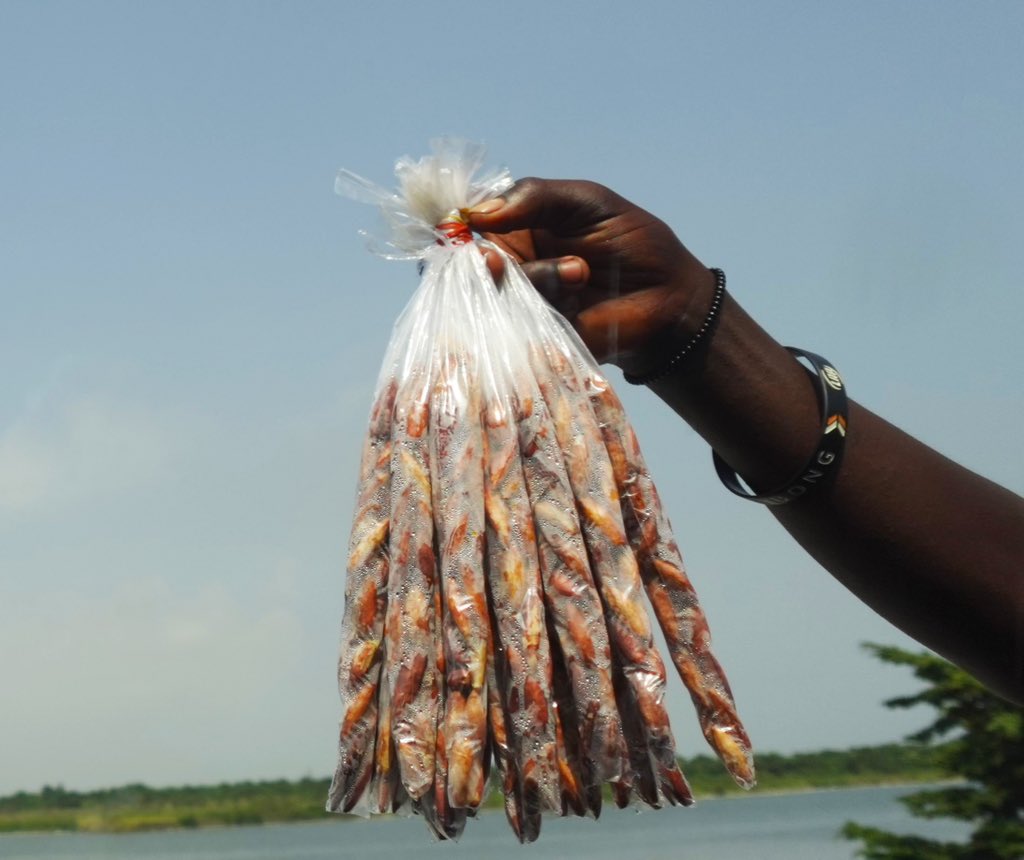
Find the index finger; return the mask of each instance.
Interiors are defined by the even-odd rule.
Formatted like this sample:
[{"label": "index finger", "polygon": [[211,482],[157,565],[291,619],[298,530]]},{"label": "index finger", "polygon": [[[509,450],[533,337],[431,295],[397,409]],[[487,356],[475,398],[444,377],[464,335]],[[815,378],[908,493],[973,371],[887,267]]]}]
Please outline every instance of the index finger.
[{"label": "index finger", "polygon": [[520,180],[503,196],[486,201],[466,210],[465,215],[471,228],[479,232],[502,233],[525,229],[544,229],[561,232],[596,222],[607,216],[609,205],[617,196],[607,188],[596,183],[582,180],[549,180],[529,177]]}]

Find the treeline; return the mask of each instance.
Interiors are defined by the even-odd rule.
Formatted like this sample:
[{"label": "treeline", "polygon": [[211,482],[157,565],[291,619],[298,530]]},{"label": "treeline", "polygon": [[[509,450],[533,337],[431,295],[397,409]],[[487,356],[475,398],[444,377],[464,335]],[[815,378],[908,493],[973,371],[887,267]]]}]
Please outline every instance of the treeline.
[{"label": "treeline", "polygon": [[114,788],[85,792],[69,791],[60,786],[54,787],[46,786],[38,793],[21,792],[0,799],[0,813],[48,809],[78,809],[89,806],[114,807],[152,807],[166,804],[183,805],[206,803],[259,800],[269,796],[296,799],[308,797],[310,793],[321,792],[324,797],[330,784],[328,779],[305,778],[297,781],[279,780],[271,781],[227,783],[213,785],[154,788],[138,783]]},{"label": "treeline", "polygon": [[226,826],[321,819],[325,816],[324,807],[330,779],[305,778],[297,781],[279,780],[165,788],[152,788],[142,784],[132,784],[116,788],[85,792],[70,791],[60,787],[45,787],[38,793],[21,792],[0,799],[0,832],[71,830],[94,832],[128,832],[209,826]]},{"label": "treeline", "polygon": [[[916,744],[895,743],[883,745],[836,750],[827,750],[786,755],[768,752],[755,754],[759,791],[780,791],[918,782],[934,782],[954,777],[938,764],[938,747]],[[704,755],[682,760],[683,770],[698,796],[739,791],[716,758]]]},{"label": "treeline", "polygon": [[[98,832],[119,832],[325,819],[324,804],[330,780],[309,778],[294,781],[281,780],[153,789],[140,783],[85,793],[47,786],[37,793],[23,792],[0,798],[0,832],[71,830]],[[761,753],[757,755],[758,791],[777,791],[907,782],[935,782],[952,776],[937,765],[937,747],[908,744],[889,745],[793,754]],[[709,755],[682,760],[684,770],[698,798],[739,791],[718,761]]]}]

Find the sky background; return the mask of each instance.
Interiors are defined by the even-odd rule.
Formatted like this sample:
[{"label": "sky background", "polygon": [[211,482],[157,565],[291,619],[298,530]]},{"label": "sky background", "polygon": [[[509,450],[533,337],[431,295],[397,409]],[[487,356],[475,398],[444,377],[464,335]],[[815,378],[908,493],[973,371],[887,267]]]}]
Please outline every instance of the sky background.
[{"label": "sky background", "polygon": [[[356,465],[374,381],[393,322],[416,285],[415,267],[370,256],[356,230],[375,224],[372,210],[333,195],[333,173],[342,166],[389,185],[393,160],[443,133],[483,140],[513,174],[598,179],[665,219],[703,261],[726,269],[732,294],[778,339],[825,354],[842,372],[853,397],[964,464],[1021,493],[1024,464],[1014,440],[1024,413],[1024,290],[1024,3],[486,3],[0,2],[0,767],[0,793],[61,783],[70,788],[327,775],[333,767],[339,710],[334,673]],[[860,642],[911,643],[851,596],[790,540],[765,510],[734,498],[717,483],[707,445],[649,393],[619,385],[673,522],[747,725],[758,749],[790,751],[894,741],[925,722],[926,712],[890,713],[880,703],[915,686],[906,671],[873,662]],[[669,702],[680,753],[705,751],[688,699],[673,675]]]}]

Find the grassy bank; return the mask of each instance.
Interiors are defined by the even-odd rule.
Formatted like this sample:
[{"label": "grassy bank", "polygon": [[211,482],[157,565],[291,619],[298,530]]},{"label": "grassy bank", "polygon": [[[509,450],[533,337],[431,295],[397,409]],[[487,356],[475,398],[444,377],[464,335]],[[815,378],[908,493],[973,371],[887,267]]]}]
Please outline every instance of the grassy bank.
[{"label": "grassy bank", "polygon": [[[329,817],[323,807],[330,780],[309,778],[296,781],[284,780],[156,789],[138,784],[91,792],[77,792],[50,786],[37,793],[23,792],[0,799],[0,833],[21,831],[133,832],[153,830],[317,820]],[[763,752],[757,756],[758,791],[788,791],[883,784],[939,781],[951,777],[935,765],[933,748],[901,744],[784,755]],[[739,792],[716,759],[700,756],[682,761],[684,770],[698,798]],[[492,805],[501,806],[500,797],[492,797]]]},{"label": "grassy bank", "polygon": [[227,826],[322,819],[329,780],[308,778],[303,780],[229,783],[212,786],[191,786],[156,789],[137,784],[93,792],[77,792],[48,787],[38,794],[22,793],[0,799],[0,832],[35,831],[133,832],[164,829]]},{"label": "grassy bank", "polygon": [[[768,752],[756,754],[757,790],[775,792],[876,785],[942,781],[954,777],[936,764],[936,747],[897,743],[877,746],[852,748],[845,750],[827,750],[787,755]],[[683,769],[697,796],[711,796],[741,792],[716,759],[708,755],[683,760]]]}]

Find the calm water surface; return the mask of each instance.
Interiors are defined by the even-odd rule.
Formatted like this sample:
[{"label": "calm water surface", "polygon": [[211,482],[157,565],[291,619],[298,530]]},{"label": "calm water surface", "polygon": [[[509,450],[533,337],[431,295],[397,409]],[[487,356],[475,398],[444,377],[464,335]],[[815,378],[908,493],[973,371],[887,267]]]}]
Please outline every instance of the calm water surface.
[{"label": "calm water surface", "polygon": [[910,789],[875,788],[818,792],[804,794],[703,800],[694,808],[643,812],[608,810],[599,821],[546,819],[539,843],[524,847],[516,843],[500,811],[467,823],[466,833],[458,844],[432,842],[421,820],[378,820],[340,819],[322,823],[279,825],[245,828],[122,835],[0,835],[0,857],[4,860],[34,860],[71,857],[86,860],[137,858],[144,860],[319,860],[326,858],[416,858],[422,860],[463,857],[475,860],[542,860],[577,857],[593,860],[776,860],[851,860],[855,844],[836,838],[837,831],[847,819],[900,832],[913,832],[939,839],[959,839],[967,831],[953,822],[929,822],[912,819],[895,799]]}]

